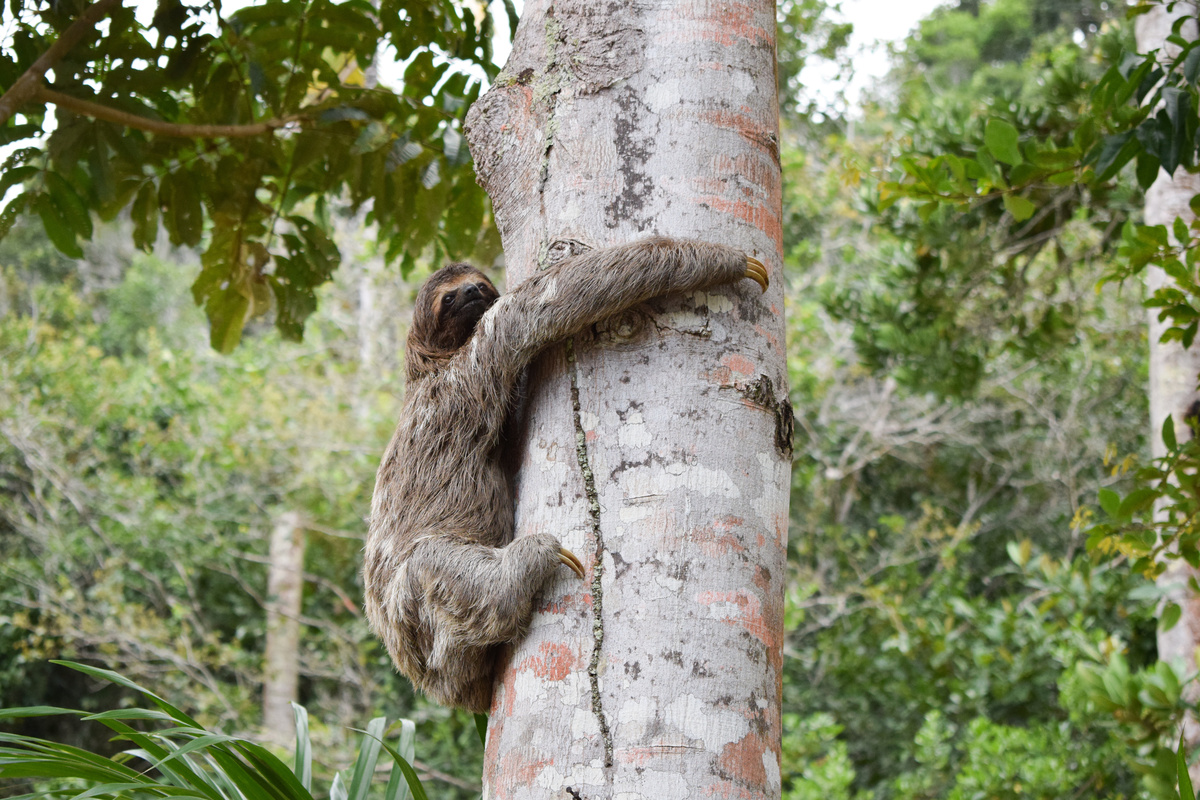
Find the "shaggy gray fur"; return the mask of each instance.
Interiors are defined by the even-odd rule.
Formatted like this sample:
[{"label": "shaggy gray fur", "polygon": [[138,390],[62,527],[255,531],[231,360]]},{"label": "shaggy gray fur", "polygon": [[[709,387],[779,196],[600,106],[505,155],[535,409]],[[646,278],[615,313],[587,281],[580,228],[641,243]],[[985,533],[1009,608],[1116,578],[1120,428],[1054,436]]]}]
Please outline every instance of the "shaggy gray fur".
[{"label": "shaggy gray fur", "polygon": [[445,344],[446,325],[463,325],[441,299],[447,288],[487,279],[466,265],[450,265],[432,276],[419,295],[406,352],[409,379],[398,425],[377,473],[363,572],[367,617],[397,666],[421,691],[442,704],[480,712],[490,709],[495,665],[501,646],[522,636],[532,617],[535,595],[563,560],[558,539],[549,534],[533,534],[513,541],[513,506],[510,485],[502,467],[503,432],[524,369],[541,350],[603,319],[656,296],[699,289],[749,277],[747,257],[730,247],[691,241],[652,238],[630,244],[582,253],[537,274],[491,305],[463,340]]}]

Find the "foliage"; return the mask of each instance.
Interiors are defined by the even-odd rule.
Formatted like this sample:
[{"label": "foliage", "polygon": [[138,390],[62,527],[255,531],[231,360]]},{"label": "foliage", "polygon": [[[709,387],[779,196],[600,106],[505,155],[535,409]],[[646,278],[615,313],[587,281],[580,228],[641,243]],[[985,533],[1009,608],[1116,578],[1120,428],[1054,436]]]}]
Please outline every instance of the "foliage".
[{"label": "foliage", "polygon": [[[1195,456],[1165,428],[1168,456],[1143,467],[1144,386],[1137,284],[1099,298],[1092,290],[1098,280],[1124,280],[1154,262],[1165,266],[1173,282],[1150,299],[1179,341],[1194,338],[1194,231],[1185,224],[1154,228],[1128,223],[1156,170],[1194,164],[1194,121],[1176,125],[1180,110],[1198,107],[1188,61],[1198,50],[1177,37],[1169,54],[1131,55],[1129,28],[1105,4],[999,1],[940,8],[900,53],[895,103],[873,107],[851,137],[802,154],[803,196],[785,195],[785,211],[815,236],[789,243],[789,257],[811,268],[824,309],[807,300],[795,302],[790,359],[801,426],[810,435],[794,473],[800,530],[817,532],[793,546],[799,578],[790,591],[788,707],[804,716],[825,711],[841,727],[855,773],[852,787],[883,797],[1174,795],[1177,753],[1169,746],[1186,704],[1181,686],[1195,678],[1156,661],[1152,613],[1160,590],[1144,582],[1165,568],[1155,557],[1180,547],[1175,557],[1195,562],[1194,508]],[[997,568],[997,544],[1020,571]],[[1105,452],[1135,455],[1099,469]],[[1098,490],[1104,519],[1095,525],[1091,506]],[[830,333],[837,347],[813,338],[814,328]],[[1167,605],[1162,623],[1169,628],[1179,609]],[[1158,521],[1150,511],[1156,500],[1167,506]],[[1089,559],[1078,553],[1086,531]]]},{"label": "foliage", "polygon": [[[1161,434],[1167,455],[1132,471],[1133,489],[1124,495],[1109,489],[1100,489],[1099,502],[1107,518],[1089,529],[1089,548],[1104,557],[1120,554],[1130,560],[1132,570],[1144,573],[1147,577],[1156,578],[1167,572],[1169,561],[1182,559],[1193,567],[1200,567],[1200,531],[1196,519],[1200,509],[1197,505],[1197,468],[1200,463],[1200,446],[1192,436],[1181,442],[1176,437],[1173,417],[1166,416]],[[1179,618],[1180,608],[1172,602],[1162,610],[1163,629],[1170,629]],[[1113,471],[1127,469],[1132,466],[1132,459],[1127,459]]]},{"label": "foliage", "polygon": [[[133,117],[112,122],[87,109],[57,107],[53,124],[44,101],[26,104],[0,128],[0,144],[42,140],[11,153],[0,171],[0,194],[14,186],[20,190],[0,215],[0,238],[21,214],[36,214],[56,248],[77,259],[93,233],[93,214],[107,221],[124,211],[133,219],[133,241],[144,250],[154,246],[160,224],[175,246],[204,247],[200,270],[191,291],[210,321],[212,346],[225,353],[237,345],[247,322],[270,311],[283,338],[298,341],[316,304],[315,288],[328,281],[339,261],[330,202],[343,197],[353,209],[365,208],[387,260],[399,259],[406,275],[429,246],[436,258],[481,255],[489,262],[497,250],[495,232],[486,226],[486,198],[477,185],[461,129],[465,111],[480,89],[480,76],[491,73],[491,18],[450,0],[432,0],[427,4],[317,0],[273,0],[223,15],[219,4],[192,6],[168,0],[146,26],[130,7],[115,6],[99,36],[90,36],[54,65],[53,90]],[[0,53],[0,86],[11,86],[83,11],[83,0],[63,4],[31,0],[5,3],[14,32]],[[254,136],[176,135],[130,129],[138,117],[175,125],[245,125],[271,121],[276,126]],[[400,87],[389,89],[370,78],[379,53],[389,53],[405,65]]]},{"label": "foliage", "polygon": [[[296,739],[294,766],[290,769],[268,749],[251,740],[212,732],[165,699],[114,672],[71,662],[59,662],[92,677],[117,683],[146,697],[156,708],[120,708],[94,714],[49,706],[0,709],[0,721],[67,714],[85,722],[98,722],[116,733],[115,741],[128,741],[132,746],[109,759],[69,745],[0,731],[0,780],[23,780],[32,791],[17,797],[87,796],[101,798],[151,797],[188,797],[206,800],[309,800],[313,799],[312,753],[306,709],[295,705]],[[368,798],[381,749],[393,763],[383,800],[425,800],[427,795],[412,765],[415,726],[410,720],[399,720],[400,738],[396,748],[386,742],[386,718],[380,717],[369,722],[348,785],[338,772],[329,791],[330,797],[357,800]]]},{"label": "foliage", "polygon": [[[300,692],[302,701],[325,716],[352,719],[399,708],[416,722],[429,765],[469,785],[477,782],[479,754],[472,720],[419,701],[371,635],[358,607],[357,575],[366,509],[377,458],[391,432],[401,382],[391,321],[344,314],[349,301],[372,287],[382,308],[404,308],[415,290],[377,269],[350,260],[329,287],[302,349],[259,327],[230,358],[214,355],[204,342],[202,318],[186,299],[186,266],[130,252],[127,236],[100,231],[86,267],[64,281],[56,255],[35,227],[15,230],[18,252],[0,249],[0,475],[0,706],[72,702],[95,711],[124,700],[46,669],[45,658],[85,659],[111,665],[164,697],[185,698],[187,712],[204,723],[246,728],[258,725],[268,533],[279,512],[300,511],[307,529]],[[22,722],[46,738],[75,737],[52,719]],[[313,735],[323,749],[346,747],[340,730],[316,726]],[[378,346],[368,361],[360,338],[367,337]],[[467,797],[466,790],[450,785],[442,796]],[[94,741],[70,739],[81,747],[99,747]]]},{"label": "foliage", "polygon": [[[948,7],[935,12],[909,41],[895,79],[900,88],[894,113],[881,109],[872,126],[888,159],[881,167],[890,175],[865,195],[866,213],[894,237],[873,273],[829,291],[827,302],[831,312],[855,325],[855,342],[865,363],[916,389],[946,396],[969,396],[979,384],[986,362],[1011,351],[1027,358],[1051,353],[1070,340],[1080,319],[1077,294],[1080,273],[1090,273],[1111,250],[1120,225],[1137,204],[1133,188],[1110,180],[1119,164],[1107,154],[1105,129],[1122,123],[1124,80],[1119,71],[1102,72],[1095,59],[1116,55],[1129,39],[1124,27],[1096,24],[1102,12],[1090,3],[1060,3],[1064,13],[1045,13],[1045,5],[1027,0],[998,0],[978,7],[978,16]],[[1101,97],[1092,89],[1098,82],[1107,88]]]},{"label": "foliage", "polygon": [[785,714],[783,718],[784,733],[781,746],[781,758],[785,779],[783,800],[848,800],[852,797],[865,796],[865,793],[852,794],[850,789],[854,776],[854,770],[849,758],[845,742],[836,740],[842,729],[829,714],[819,713],[803,718],[796,714]]},{"label": "foliage", "polygon": [[1122,729],[1109,730],[1112,708],[1093,707],[1086,692],[1063,692],[1079,665],[1093,664],[1103,652],[1122,647],[1121,632],[1143,653],[1152,603],[1130,598],[1130,575],[1122,570],[1099,571],[1080,560],[1062,560],[1036,552],[1028,541],[1011,543],[1008,566],[981,574],[962,568],[971,563],[972,539],[931,509],[926,519],[911,528],[900,518],[883,520],[868,546],[882,548],[890,537],[911,537],[914,549],[872,569],[860,564],[861,584],[833,591],[813,583],[790,597],[790,658],[785,693],[787,707],[826,712],[846,728],[845,740],[857,774],[854,786],[893,796],[953,796],[952,787],[980,781],[989,770],[993,778],[1034,768],[1020,753],[1022,748],[1074,764],[1069,772],[1046,767],[1043,775],[1055,775],[1055,791],[1040,796],[1063,796],[1092,785],[1133,787],[1136,758],[1122,766]]}]

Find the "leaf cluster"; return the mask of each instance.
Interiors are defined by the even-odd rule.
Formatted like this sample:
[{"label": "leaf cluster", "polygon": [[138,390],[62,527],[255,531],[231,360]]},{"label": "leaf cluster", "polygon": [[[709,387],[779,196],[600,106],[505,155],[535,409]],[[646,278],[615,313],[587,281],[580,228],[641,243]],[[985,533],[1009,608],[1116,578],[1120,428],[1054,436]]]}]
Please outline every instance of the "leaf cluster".
[{"label": "leaf cluster", "polygon": [[[1128,472],[1130,490],[1122,494],[1112,489],[1100,489],[1098,499],[1106,517],[1088,529],[1088,550],[1098,559],[1127,558],[1130,570],[1156,580],[1169,569],[1171,562],[1184,561],[1194,569],[1200,569],[1200,446],[1194,434],[1181,441],[1176,435],[1174,418],[1168,414],[1161,429],[1161,438],[1167,452],[1162,457],[1140,466],[1130,457],[1113,467],[1114,474]],[[1163,630],[1171,629],[1181,617],[1181,609],[1175,602],[1167,602],[1160,613],[1160,625]],[[1200,584],[1194,576],[1188,578],[1188,592],[1200,592]],[[1200,423],[1200,418],[1188,417],[1189,425]]]},{"label": "leaf cluster", "polygon": [[[488,227],[486,198],[477,185],[461,129],[466,109],[479,93],[481,77],[491,73],[491,19],[450,0],[413,5],[390,0],[377,5],[361,0],[276,0],[224,14],[219,7],[168,0],[145,26],[131,8],[118,6],[101,33],[88,39],[54,66],[53,90],[127,115],[173,126],[243,126],[269,122],[269,129],[252,136],[167,135],[59,107],[52,127],[46,107],[28,103],[0,131],[2,145],[40,138],[41,143],[14,150],[0,169],[0,192],[18,190],[0,215],[0,238],[20,214],[36,214],[54,245],[70,257],[81,258],[80,242],[93,236],[93,215],[105,220],[129,213],[136,245],[149,251],[162,230],[173,245],[203,248],[202,269],[191,290],[210,320],[212,346],[225,353],[236,346],[248,321],[271,311],[283,337],[297,341],[316,304],[315,288],[328,281],[340,258],[331,239],[335,202],[345,200],[351,210],[366,208],[383,254],[408,272],[428,247],[436,258],[496,254],[495,232]],[[10,0],[7,11],[14,29],[11,47],[0,51],[0,85],[11,85],[78,14],[81,4]],[[387,53],[405,65],[399,87],[386,88],[372,74]]]},{"label": "leaf cluster", "polygon": [[[1032,27],[1037,18],[1021,0],[1007,0],[982,7],[978,16],[946,10],[932,17],[953,16],[958,37],[944,36],[948,46],[968,31],[978,38],[968,62],[974,69],[949,87],[934,82],[950,80],[959,70],[936,71],[951,56],[931,47],[930,31],[906,42],[914,62],[894,75],[901,87],[894,107],[879,107],[870,127],[888,158],[875,171],[884,175],[878,183],[866,182],[861,193],[862,215],[874,221],[881,246],[870,279],[846,280],[827,291],[826,304],[835,317],[854,323],[856,346],[868,367],[888,371],[907,386],[945,396],[970,396],[978,386],[986,363],[1006,351],[1032,359],[1053,351],[1076,335],[1080,317],[1078,276],[1111,252],[1122,222],[1135,208],[1136,190],[1126,184],[1095,180],[1094,162],[1114,121],[1097,110],[1093,90],[1104,74],[1095,58],[1124,48],[1128,33],[1118,26],[1048,27],[1060,17],[1052,14],[1041,31]],[[1019,60],[988,62],[980,56],[1014,24],[1024,25],[1026,46],[996,51]],[[1073,25],[1085,23],[1064,12]],[[1116,95],[1104,102],[1118,107]]]},{"label": "leaf cluster", "polygon": [[[0,731],[0,779],[36,782],[32,792],[13,796],[21,800],[42,797],[95,797],[103,800],[138,797],[189,798],[196,800],[313,800],[312,754],[306,709],[295,705],[296,739],[294,766],[290,768],[269,749],[248,739],[209,731],[192,717],[157,694],[112,671],[74,662],[55,662],[100,680],[112,682],[142,695],[155,706],[114,709],[93,714],[64,708],[43,706],[0,709],[0,721],[63,715],[73,716],[83,723],[98,722],[116,733],[115,741],[126,742],[131,746],[110,759],[76,747],[34,737]],[[399,720],[399,749],[386,742],[386,718],[380,717],[368,723],[348,787],[338,772],[328,794],[334,800],[366,800],[370,795],[379,753],[385,751],[393,765],[382,800],[428,800],[412,762],[416,727],[411,720]]]}]

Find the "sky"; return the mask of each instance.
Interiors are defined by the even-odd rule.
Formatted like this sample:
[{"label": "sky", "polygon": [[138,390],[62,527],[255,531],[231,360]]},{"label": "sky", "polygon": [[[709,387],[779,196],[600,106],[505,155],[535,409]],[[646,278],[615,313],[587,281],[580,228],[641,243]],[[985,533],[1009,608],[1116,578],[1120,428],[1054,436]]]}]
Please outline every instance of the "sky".
[{"label": "sky", "polygon": [[[939,6],[948,5],[948,0],[841,0],[841,17],[853,24],[854,28],[848,48],[856,72],[846,91],[846,99],[850,108],[854,108],[864,89],[887,72],[889,64],[886,45],[901,41],[916,25],[918,21]],[[802,80],[817,97],[828,97],[828,93],[822,91],[822,85],[829,85],[831,90],[834,76],[827,66],[818,65],[802,75]]]},{"label": "sky", "polygon": [[[888,70],[887,45],[903,39],[915,26],[917,22],[938,6],[947,4],[948,0],[841,0],[841,17],[853,23],[854,29],[849,46],[856,72],[847,92],[847,98],[852,107],[863,90],[874,80],[884,75]],[[509,48],[508,42],[507,21],[502,0],[492,0],[491,11],[497,23],[498,33],[495,49],[496,61],[502,64],[507,57]],[[806,80],[815,90],[819,84],[832,84],[835,76],[815,70],[812,74],[804,75]],[[522,0],[515,0],[518,11],[523,5]]]}]

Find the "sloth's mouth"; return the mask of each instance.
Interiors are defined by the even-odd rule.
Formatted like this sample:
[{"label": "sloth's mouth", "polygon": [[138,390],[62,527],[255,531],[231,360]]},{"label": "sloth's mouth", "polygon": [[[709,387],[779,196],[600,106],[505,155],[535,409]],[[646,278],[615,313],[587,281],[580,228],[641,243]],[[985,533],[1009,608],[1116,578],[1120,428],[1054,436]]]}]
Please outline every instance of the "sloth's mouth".
[{"label": "sloth's mouth", "polygon": [[462,311],[476,312],[481,315],[495,302],[496,298],[492,297],[479,296],[466,302],[462,307]]}]

